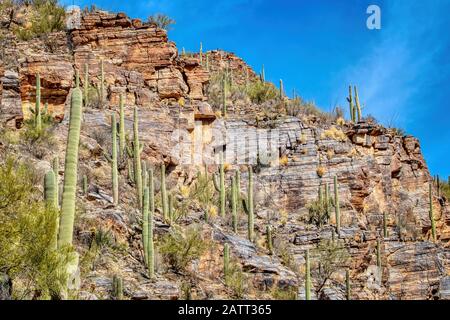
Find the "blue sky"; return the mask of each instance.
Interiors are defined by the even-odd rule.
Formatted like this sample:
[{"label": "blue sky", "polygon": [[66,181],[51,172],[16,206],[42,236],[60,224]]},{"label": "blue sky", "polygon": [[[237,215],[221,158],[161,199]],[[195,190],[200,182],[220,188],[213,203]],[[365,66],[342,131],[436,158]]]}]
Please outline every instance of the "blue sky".
[{"label": "blue sky", "polygon": [[[266,0],[168,0],[164,1],[62,0],[61,4],[85,6],[94,3],[104,10],[125,12],[132,17],[145,18],[153,13],[162,12],[176,20],[174,27],[169,33],[169,38],[176,43],[180,50],[183,46],[189,51],[198,51],[199,43],[203,43],[204,50],[221,48],[235,53],[246,60],[258,72],[264,63],[267,79],[276,83],[282,78],[287,92],[291,94],[293,87],[305,100],[314,100],[323,110],[330,110],[337,104],[348,110],[346,99],[349,83],[358,85],[364,114],[373,114],[381,123],[403,128],[407,133],[418,137],[431,173],[446,177],[450,175],[450,124],[448,114],[450,107],[450,18],[450,0],[307,0],[272,1]],[[381,30],[370,30],[366,28],[367,8],[371,3],[381,7]]]}]

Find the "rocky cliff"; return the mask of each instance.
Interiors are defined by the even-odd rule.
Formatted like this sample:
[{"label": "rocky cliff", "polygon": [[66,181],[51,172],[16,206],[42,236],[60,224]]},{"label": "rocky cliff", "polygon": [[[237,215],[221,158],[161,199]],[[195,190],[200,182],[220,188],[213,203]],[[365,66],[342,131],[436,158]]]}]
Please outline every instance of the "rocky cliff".
[{"label": "rocky cliff", "polygon": [[[79,194],[79,216],[76,227],[76,247],[87,258],[94,229],[111,231],[115,242],[127,248],[123,250],[105,250],[92,267],[82,269],[82,281],[78,297],[84,299],[110,298],[112,274],[123,276],[126,298],[137,299],[228,298],[236,295],[222,280],[222,252],[224,243],[229,243],[233,254],[243,271],[245,296],[252,298],[274,298],[281,291],[294,290],[302,299],[304,291],[304,251],[309,248],[313,253],[327,240],[339,243],[348,254],[348,258],[328,275],[320,252],[313,256],[313,299],[345,299],[345,272],[349,269],[353,299],[449,299],[450,252],[448,248],[450,213],[446,198],[434,192],[433,202],[438,238],[434,243],[430,234],[428,186],[431,179],[417,139],[410,136],[400,136],[395,131],[370,122],[347,123],[341,119],[322,120],[310,115],[265,117],[261,106],[249,103],[239,115],[231,106],[227,118],[219,117],[208,103],[207,89],[211,75],[220,71],[230,72],[238,86],[257,79],[256,73],[241,59],[232,54],[221,51],[208,51],[208,66],[199,64],[199,55],[179,55],[176,45],[168,40],[166,31],[125,15],[98,11],[82,15],[81,24],[65,32],[54,33],[46,38],[22,42],[9,35],[0,65],[0,126],[20,129],[35,101],[35,74],[40,73],[42,90],[41,100],[48,103],[49,112],[59,121],[54,130],[57,141],[39,160],[24,151],[24,156],[32,158],[42,177],[56,154],[64,160],[69,100],[77,70],[83,87],[87,65],[90,85],[95,88],[100,81],[103,60],[106,101],[84,108],[79,170],[90,179],[88,195]],[[183,230],[194,224],[209,246],[206,253],[189,265],[183,273],[175,272],[159,261],[157,280],[148,279],[142,261],[140,211],[135,209],[134,189],[127,179],[126,163],[120,164],[120,204],[113,207],[110,195],[110,166],[102,154],[109,149],[110,112],[118,112],[119,94],[126,96],[126,127],[131,132],[133,107],[138,106],[140,136],[143,143],[142,159],[155,169],[164,162],[168,167],[169,189],[178,190],[195,185],[197,171],[205,164],[188,165],[179,153],[180,139],[175,133],[182,130],[188,140],[201,136],[205,156],[211,157],[218,147],[234,151],[242,140],[249,151],[255,174],[255,227],[257,239],[253,242],[246,240],[246,216],[240,213],[238,233],[233,233],[228,219],[216,217],[207,224],[204,220],[205,208],[191,206],[177,224]],[[333,180],[337,176],[341,211],[339,236],[334,232],[336,223],[334,213],[322,226],[310,223],[310,205],[318,198],[318,190],[327,186],[334,192]],[[226,181],[240,168],[242,174],[242,193],[247,192],[247,166],[238,164],[230,158],[226,167]],[[265,134],[277,136],[270,161],[264,161],[258,151]],[[172,229],[158,213],[155,219],[155,236],[161,237]],[[269,223],[273,229],[274,254],[270,255],[264,241]],[[381,239],[381,269],[377,264],[377,239]],[[212,132],[222,132],[224,139],[211,139]],[[210,164],[207,169],[211,175],[218,168]],[[384,221],[387,227],[387,236],[382,235]]]}]

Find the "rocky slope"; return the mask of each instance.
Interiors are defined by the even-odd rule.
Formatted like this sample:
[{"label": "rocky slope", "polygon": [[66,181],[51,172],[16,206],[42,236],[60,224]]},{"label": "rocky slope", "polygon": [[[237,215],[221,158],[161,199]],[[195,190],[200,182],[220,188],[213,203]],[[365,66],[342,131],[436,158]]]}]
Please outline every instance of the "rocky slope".
[{"label": "rocky slope", "polygon": [[[304,298],[304,249],[314,250],[325,240],[332,239],[335,222],[334,216],[322,227],[307,223],[309,204],[317,198],[319,186],[333,185],[333,177],[337,176],[341,206],[341,233],[336,241],[346,248],[349,258],[333,272],[322,288],[320,282],[323,276],[319,256],[313,256],[313,275],[314,299],[345,299],[345,271],[350,270],[353,299],[449,299],[450,240],[450,212],[445,197],[432,197],[439,241],[431,241],[429,212],[428,185],[431,179],[417,139],[410,136],[398,136],[395,131],[364,121],[356,124],[320,120],[313,116],[282,116],[272,119],[263,118],[258,106],[249,103],[237,114],[231,104],[227,118],[220,118],[208,104],[207,89],[211,74],[228,69],[238,85],[256,78],[255,72],[241,59],[230,53],[214,51],[208,53],[208,68],[199,64],[199,54],[180,56],[176,45],[168,40],[166,31],[124,15],[98,11],[82,16],[81,25],[65,32],[51,34],[48,38],[21,42],[9,34],[0,63],[0,125],[19,129],[35,101],[35,74],[41,74],[42,101],[47,102],[52,115],[60,121],[54,131],[57,142],[39,160],[30,156],[43,177],[55,155],[64,160],[70,93],[74,85],[76,69],[80,73],[81,87],[85,86],[84,71],[87,64],[91,86],[100,83],[100,61],[103,61],[107,95],[105,103],[84,108],[79,171],[89,177],[88,195],[79,194],[76,230],[76,247],[87,260],[94,230],[110,230],[119,249],[102,251],[91,267],[82,266],[79,299],[110,299],[113,274],[124,278],[125,298],[137,299],[230,298],[237,293],[225,285],[222,278],[222,252],[224,243],[230,244],[232,254],[244,271],[246,288],[244,296],[251,298],[277,298],[277,290],[298,292],[298,298]],[[211,151],[220,146],[235,151],[237,142],[244,141],[253,156],[255,172],[255,228],[257,236],[255,243],[246,240],[247,231],[245,214],[241,212],[238,234],[233,234],[229,219],[214,218],[208,223],[204,222],[202,208],[192,209],[178,223],[178,228],[185,229],[196,224],[209,249],[183,272],[173,272],[159,260],[157,280],[148,279],[142,261],[140,214],[135,205],[134,189],[127,181],[126,163],[120,166],[120,204],[114,207],[111,200],[109,164],[102,155],[108,148],[111,112],[118,112],[119,94],[126,97],[126,126],[131,133],[133,107],[138,106],[140,136],[144,146],[142,157],[152,168],[164,163],[169,167],[168,185],[173,191],[192,184],[200,166],[189,165],[174,151],[180,144],[174,132],[181,130],[191,139],[200,133],[204,139],[202,147]],[[274,149],[279,165],[272,165],[256,156],[262,134],[277,134],[279,143]],[[248,168],[227,158],[227,181],[238,167],[242,172],[242,192],[246,192]],[[267,223],[273,225],[275,254],[271,256],[264,243]],[[173,229],[157,213],[155,231],[157,238]],[[210,140],[211,132],[233,133],[236,139]],[[377,266],[376,243],[381,236],[382,273]],[[386,213],[388,236],[383,238],[383,213]],[[212,174],[218,167],[209,164],[208,169]],[[63,179],[63,169],[58,174]]]}]

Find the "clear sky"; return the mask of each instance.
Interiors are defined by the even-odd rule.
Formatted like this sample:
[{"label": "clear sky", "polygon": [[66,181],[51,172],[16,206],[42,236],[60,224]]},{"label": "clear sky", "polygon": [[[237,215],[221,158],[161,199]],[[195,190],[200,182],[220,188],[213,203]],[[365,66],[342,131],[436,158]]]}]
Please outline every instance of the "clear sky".
[{"label": "clear sky", "polygon": [[[403,128],[407,133],[418,137],[431,173],[446,177],[450,175],[450,67],[450,0],[271,0],[146,0],[122,1],[114,0],[61,0],[61,4],[85,6],[94,3],[104,10],[126,12],[129,16],[144,19],[154,13],[165,13],[177,21],[169,34],[170,40],[175,41],[179,49],[185,47],[187,51],[198,51],[199,43],[203,43],[204,50],[221,49],[233,52],[244,59],[258,72],[264,63],[266,79],[277,83],[282,78],[288,94],[294,88],[305,100],[314,100],[318,106],[328,111],[338,104],[348,110],[346,99],[349,83],[358,85],[364,114],[372,114],[383,124]],[[366,10],[371,3],[381,7],[381,30],[369,30],[366,26],[367,15]]]}]

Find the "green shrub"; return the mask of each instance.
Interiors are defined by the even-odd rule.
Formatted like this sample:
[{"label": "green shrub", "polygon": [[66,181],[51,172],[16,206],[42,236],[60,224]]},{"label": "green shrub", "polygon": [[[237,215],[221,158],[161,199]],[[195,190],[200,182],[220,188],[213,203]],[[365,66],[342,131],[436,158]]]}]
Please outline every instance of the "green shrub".
[{"label": "green shrub", "polygon": [[6,156],[0,164],[0,273],[6,273],[13,281],[13,297],[19,299],[41,299],[58,298],[60,290],[66,282],[66,274],[64,270],[71,249],[67,248],[59,250],[56,249],[57,217],[58,213],[39,200],[41,196],[34,184],[36,180],[33,168],[11,156]]},{"label": "green shrub", "polygon": [[[311,202],[308,206],[308,223],[313,224],[319,227],[320,227],[327,223],[328,222],[330,213],[326,211],[326,206],[324,202],[318,199]],[[328,207],[331,208],[331,205]]]},{"label": "green shrub", "polygon": [[159,250],[167,264],[176,272],[184,271],[193,260],[198,259],[207,247],[207,242],[202,237],[199,230],[194,227],[189,227],[184,233],[175,230],[163,237]]},{"label": "green shrub", "polygon": [[26,41],[52,32],[64,30],[65,12],[64,8],[59,5],[57,0],[34,0],[29,2],[32,9],[30,18],[25,25],[20,25],[13,30],[17,37],[21,40]]},{"label": "green shrub", "polygon": [[328,281],[332,279],[333,274],[345,266],[350,257],[347,249],[337,241],[329,240],[322,240],[313,252],[314,259],[314,263],[311,269],[313,278],[315,283],[314,288],[319,298]]},{"label": "green shrub", "polygon": [[37,129],[32,122],[32,120],[27,120],[24,124],[24,131],[22,131],[21,136],[24,145],[28,152],[37,158],[42,159],[49,153],[50,149],[55,144],[55,140],[53,132],[53,128],[48,121],[43,121],[41,129]]},{"label": "green shrub", "polygon": [[232,297],[236,299],[243,299],[248,290],[247,278],[240,265],[237,261],[233,259],[229,267],[229,271],[225,278],[225,282],[227,287],[231,292]]},{"label": "green shrub", "polygon": [[298,292],[298,288],[294,287],[281,288],[277,286],[274,286],[271,291],[272,298],[275,300],[297,300]]},{"label": "green shrub", "polygon": [[279,92],[277,88],[273,84],[269,82],[256,81],[249,84],[246,90],[248,96],[252,102],[257,104],[261,104],[265,102],[276,98],[279,96]]}]

